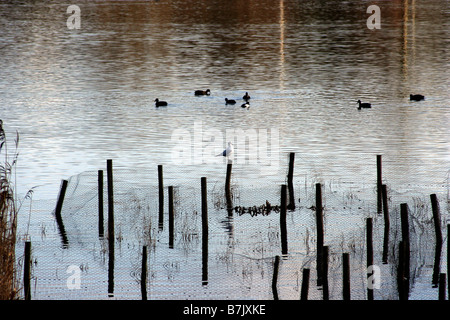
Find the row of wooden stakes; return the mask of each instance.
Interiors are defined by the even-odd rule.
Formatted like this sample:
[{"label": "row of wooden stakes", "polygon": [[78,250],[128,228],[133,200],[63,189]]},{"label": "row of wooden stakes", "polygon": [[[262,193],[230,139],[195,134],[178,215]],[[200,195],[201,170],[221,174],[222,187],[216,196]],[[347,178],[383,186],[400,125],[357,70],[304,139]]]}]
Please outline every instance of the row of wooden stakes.
[{"label": "row of wooden stakes", "polygon": [[[328,300],[327,274],[328,247],[324,245],[323,209],[322,200],[322,190],[321,183],[316,183],[316,202],[315,206],[317,237],[317,284],[323,287],[323,298]],[[408,212],[407,203],[402,203],[401,208],[402,240],[399,247],[398,286],[400,299],[407,299],[409,292],[409,270],[410,250]],[[281,194],[280,205],[269,206],[280,213],[280,223],[281,255],[288,255],[286,216],[287,211],[295,208],[293,181],[294,162],[295,154],[290,152],[287,185],[281,185]],[[113,275],[114,263],[114,205],[112,160],[107,160],[108,206],[108,240],[110,257],[109,262],[109,282],[108,291],[112,296],[114,289]],[[381,183],[382,179],[381,172],[381,155],[377,155],[377,177],[378,213],[384,212],[384,226],[383,263],[387,263],[390,225],[386,185]],[[202,252],[203,272],[202,281],[206,285],[208,277],[208,215],[207,192],[207,177],[201,177],[201,186],[202,230]],[[440,218],[436,194],[432,194],[431,199],[436,231],[436,256],[435,271],[433,277],[433,283],[445,288],[445,274],[438,273],[442,244],[442,233],[440,229]],[[61,213],[67,181],[63,179],[55,211],[56,219],[60,228],[63,245],[69,245],[62,221]],[[103,218],[103,170],[98,170],[98,182],[99,236],[104,237]],[[162,229],[164,210],[164,199],[163,166],[158,164],[159,214],[159,225]],[[173,248],[174,240],[174,219],[173,186],[168,186],[169,202],[169,248]],[[225,185],[225,193],[228,214],[232,215],[233,210],[232,199],[230,184],[231,178],[232,164],[228,162]],[[373,266],[372,218],[367,218],[367,266]],[[348,270],[344,270],[343,299],[350,298],[350,289]],[[303,269],[303,277],[302,298],[306,298],[308,285],[309,269]],[[279,256],[276,257],[274,267],[274,282],[273,289],[276,288],[277,271],[279,262]],[[349,255],[343,252],[343,267],[348,266]],[[373,300],[373,289],[368,289],[368,299]],[[274,289],[274,299],[278,296]],[[374,274],[368,272],[368,278]],[[442,298],[441,288],[439,297]],[[445,299],[445,289],[443,293]]]}]

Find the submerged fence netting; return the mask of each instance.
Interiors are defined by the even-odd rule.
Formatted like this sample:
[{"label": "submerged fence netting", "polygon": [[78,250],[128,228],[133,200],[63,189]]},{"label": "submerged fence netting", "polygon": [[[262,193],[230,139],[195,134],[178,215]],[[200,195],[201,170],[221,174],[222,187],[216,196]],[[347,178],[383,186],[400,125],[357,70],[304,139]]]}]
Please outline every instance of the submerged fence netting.
[{"label": "submerged fence netting", "polygon": [[[407,203],[410,245],[410,257],[408,295],[410,299],[438,299],[438,289],[432,274],[447,272],[447,254],[445,248],[436,263],[436,237],[430,197],[431,192],[438,196],[444,245],[447,240],[446,223],[449,211],[448,174],[442,173],[442,182],[434,185],[420,186],[392,183],[386,178],[390,224],[388,245],[384,248],[385,230],[384,214],[377,209],[376,165],[359,171],[360,178],[323,175],[312,168],[295,166],[293,180],[295,208],[288,209],[286,215],[287,253],[283,255],[280,219],[281,184],[287,184],[288,164],[287,160],[277,174],[270,175],[254,166],[233,164],[231,178],[232,207],[227,206],[225,191],[226,164],[215,165],[163,166],[164,201],[163,214],[159,214],[158,166],[141,170],[113,166],[114,250],[111,256],[108,227],[108,187],[107,170],[103,168],[103,220],[99,218],[99,171],[88,171],[69,178],[62,205],[60,224],[55,217],[55,201],[38,201],[23,206],[21,238],[32,242],[32,299],[142,299],[144,286],[148,299],[284,299],[299,299],[303,280],[303,269],[310,269],[308,299],[323,299],[323,284],[318,285],[317,259],[316,186],[321,183],[324,226],[324,245],[328,247],[328,283],[330,299],[343,299],[343,253],[349,253],[351,299],[367,299],[369,283],[367,273],[367,218],[373,218],[373,272],[370,282],[374,287],[374,299],[399,299],[398,271],[402,229],[400,203]],[[206,264],[203,238],[201,177],[207,177],[208,226]],[[168,187],[173,187],[174,200],[173,245],[170,240]],[[142,283],[142,260],[144,246],[148,253],[145,283]],[[274,263],[278,255],[280,260],[274,293],[273,286]],[[17,251],[23,250],[23,241],[19,241]],[[103,224],[104,234],[99,231]]]}]

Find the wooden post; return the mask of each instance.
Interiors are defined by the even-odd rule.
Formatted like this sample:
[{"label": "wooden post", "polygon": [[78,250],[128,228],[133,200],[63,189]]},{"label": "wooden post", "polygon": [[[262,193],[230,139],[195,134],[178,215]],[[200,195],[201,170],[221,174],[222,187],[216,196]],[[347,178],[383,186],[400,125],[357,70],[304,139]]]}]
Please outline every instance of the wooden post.
[{"label": "wooden post", "polygon": [[329,250],[328,246],[323,246],[323,300],[329,300],[329,295],[328,276],[328,266]]},{"label": "wooden post", "polygon": [[378,155],[376,156],[377,162],[377,212],[380,213],[381,213],[382,203],[381,184],[382,186],[382,155]]},{"label": "wooden post", "polygon": [[158,180],[159,200],[159,220],[158,225],[159,223],[159,229],[163,230],[164,210],[164,195],[163,176],[163,167],[162,165],[158,165]]},{"label": "wooden post", "polygon": [[408,209],[408,205],[405,203],[401,203],[401,220],[402,238],[404,249],[404,268],[403,273],[405,285],[405,297],[407,298],[409,295],[409,290],[410,268],[410,241],[409,232]]},{"label": "wooden post", "polygon": [[397,284],[398,290],[399,300],[405,300],[404,297],[404,269],[404,245],[403,241],[399,241],[398,252],[398,256],[397,279]]},{"label": "wooden post", "polygon": [[207,196],[207,182],[206,177],[201,177],[201,193],[202,215],[202,281],[203,285],[208,285],[208,219]]},{"label": "wooden post", "polygon": [[55,216],[56,220],[60,233],[64,249],[68,246],[68,240],[63,221],[61,213],[64,200],[68,182],[67,180],[62,180],[60,191],[58,197],[57,203],[55,211]]},{"label": "wooden post", "polygon": [[[367,270],[369,270],[369,267],[373,265],[373,223],[372,218],[367,218],[366,221],[366,233],[367,255]],[[373,300],[374,298],[373,293],[373,289],[369,285],[367,289],[368,296],[368,300]],[[367,275],[368,281],[372,274],[368,272]]]},{"label": "wooden post", "polygon": [[58,222],[58,223],[63,221],[62,220],[61,213],[64,200],[68,182],[67,180],[62,180],[60,191],[58,198],[56,207],[55,211],[55,215]]},{"label": "wooden post", "polygon": [[173,190],[173,186],[169,186],[168,189],[169,212],[169,248],[173,248],[174,244],[174,207]]},{"label": "wooden post", "polygon": [[405,241],[407,243],[409,243],[409,231],[408,212],[408,207],[406,203],[402,203],[401,206],[401,222],[402,240]]},{"label": "wooden post", "polygon": [[441,221],[440,217],[439,206],[436,194],[431,194],[430,197],[432,205],[432,209],[434,222],[436,237],[436,243],[442,243],[443,241],[442,233],[441,228]]},{"label": "wooden post", "polygon": [[24,257],[25,255],[24,262],[24,275],[23,279],[24,293],[24,299],[27,300],[31,300],[30,278],[31,260],[31,242],[27,241],[25,242]]},{"label": "wooden post", "polygon": [[108,274],[108,292],[109,296],[113,296],[114,290],[114,247],[115,243],[114,226],[114,207],[113,184],[113,171],[112,160],[108,158],[107,163],[107,171],[108,205],[108,239],[109,251]]},{"label": "wooden post", "polygon": [[349,253],[343,253],[342,258],[343,256],[343,300],[350,300],[351,295],[350,284],[350,266]]},{"label": "wooden post", "polygon": [[431,194],[430,197],[432,205],[433,218],[434,222],[436,239],[435,248],[435,258],[433,272],[432,281],[432,285],[436,287],[440,284],[440,265],[441,255],[443,240],[441,228],[441,221],[440,217],[439,206],[436,194]]},{"label": "wooden post", "polygon": [[389,263],[388,262],[389,239],[390,225],[390,221],[388,208],[387,197],[387,188],[385,184],[382,184],[382,196],[383,202],[384,224],[384,236],[382,262],[385,264]]},{"label": "wooden post", "polygon": [[444,273],[440,273],[439,278],[439,300],[446,300],[446,274]]},{"label": "wooden post", "polygon": [[232,163],[227,163],[226,181],[225,185],[225,189],[226,193],[231,194],[231,179],[232,167]]},{"label": "wooden post", "polygon": [[439,206],[436,194],[431,194],[430,197],[432,205],[433,217],[435,229],[436,238],[435,253],[435,259],[433,275],[433,279],[432,281],[433,285],[437,286],[439,282],[440,267],[440,263],[442,247],[443,240],[441,228],[441,221],[440,217]]},{"label": "wooden post", "polygon": [[108,200],[108,236],[110,244],[110,248],[114,248],[114,203],[113,180],[113,171],[112,160],[107,160],[107,178]]},{"label": "wooden post", "polygon": [[282,185],[281,188],[281,200],[280,221],[280,229],[282,250],[282,254],[284,255],[288,253],[287,235],[286,216],[286,195],[287,197],[286,190],[286,185]]},{"label": "wooden post", "polygon": [[230,161],[227,165],[226,179],[225,188],[225,193],[227,206],[228,216],[232,216],[233,214],[232,206],[231,185],[231,180],[232,164]]},{"label": "wooden post", "polygon": [[439,285],[440,267],[441,256],[442,246],[442,242],[437,242],[435,246],[435,254],[433,272],[432,279],[432,283],[433,287],[437,287]]},{"label": "wooden post", "polygon": [[383,206],[383,210],[385,221],[389,222],[389,215],[387,193],[387,188],[386,184],[382,184],[381,186],[382,202]]},{"label": "wooden post", "polygon": [[409,263],[408,258],[409,254],[408,249],[408,245],[402,240],[399,244],[399,261],[397,278],[398,286],[399,300],[408,300],[409,292]]},{"label": "wooden post", "polygon": [[142,300],[147,300],[147,246],[143,246],[142,262],[141,279],[141,290]]},{"label": "wooden post", "polygon": [[99,237],[104,237],[104,202],[103,195],[104,191],[103,170],[98,170],[98,220],[99,218],[98,223]]},{"label": "wooden post", "polygon": [[289,167],[288,176],[288,181],[289,199],[289,203],[287,208],[290,210],[294,210],[295,208],[295,199],[293,181],[294,163],[295,157],[295,153],[291,152],[293,153],[290,153]]},{"label": "wooden post", "polygon": [[[450,238],[449,240],[450,232],[450,224],[447,224],[447,274],[450,274]],[[447,281],[447,286],[448,296],[450,300],[450,281]]]},{"label": "wooden post", "polygon": [[407,297],[405,283],[406,283],[405,279],[405,243],[402,241],[399,242],[398,251],[399,257],[398,261],[397,276],[397,284],[398,288],[399,300],[407,300]]},{"label": "wooden post", "polygon": [[280,257],[277,255],[275,258],[274,267],[274,271],[272,281],[272,293],[273,291],[274,300],[279,300],[277,289],[278,272]]},{"label": "wooden post", "polygon": [[324,237],[323,214],[322,199],[321,188],[321,184],[317,182],[316,187],[316,218],[317,240],[317,259],[316,257],[317,265],[317,284],[318,286],[322,285],[322,257],[324,241]]},{"label": "wooden post", "polygon": [[308,268],[304,268],[302,274],[302,279],[301,294],[300,299],[303,300],[308,300],[309,283],[310,275],[310,269]]}]

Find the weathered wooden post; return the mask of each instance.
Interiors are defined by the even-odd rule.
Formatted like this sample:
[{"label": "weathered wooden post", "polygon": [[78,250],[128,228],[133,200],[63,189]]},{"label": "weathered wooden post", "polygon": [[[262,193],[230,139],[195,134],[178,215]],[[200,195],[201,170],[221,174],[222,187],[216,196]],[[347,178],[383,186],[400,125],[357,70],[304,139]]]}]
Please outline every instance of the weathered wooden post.
[{"label": "weathered wooden post", "polygon": [[317,182],[316,187],[316,218],[317,240],[317,259],[316,257],[317,265],[317,284],[318,286],[322,285],[322,276],[323,272],[322,271],[323,257],[322,257],[324,241],[324,233],[323,216],[322,197],[321,188],[321,184]]},{"label": "weathered wooden post", "polygon": [[173,190],[173,186],[169,186],[168,189],[169,212],[169,248],[173,248],[174,244],[174,207]]},{"label": "weathered wooden post", "polygon": [[225,187],[225,193],[227,206],[228,216],[232,216],[233,212],[232,208],[233,204],[232,204],[231,185],[231,181],[232,163],[230,162],[228,163],[227,164],[226,180]]},{"label": "weathered wooden post", "polygon": [[440,217],[439,206],[436,194],[431,194],[430,197],[432,205],[432,209],[434,222],[436,237],[436,243],[442,243],[443,241],[442,233],[441,228],[441,221]]},{"label": "weathered wooden post", "polygon": [[[367,269],[369,272],[369,266],[370,268],[373,264],[373,223],[372,218],[367,218],[366,221],[366,234],[367,256],[367,264],[366,262]],[[373,300],[374,298],[373,293],[373,289],[369,285],[367,289],[368,296],[368,300]],[[369,279],[372,275],[373,274],[368,272],[367,275],[367,279],[369,280]]]},{"label": "weathered wooden post", "polygon": [[408,211],[408,207],[407,203],[401,203],[401,218],[402,240],[404,248],[404,268],[403,273],[405,285],[405,297],[407,298],[409,295],[409,290],[410,268],[410,241],[409,230]]},{"label": "weathered wooden post", "polygon": [[303,300],[308,300],[309,283],[310,275],[310,269],[308,268],[304,268],[302,274],[302,279],[301,294],[300,299]]},{"label": "weathered wooden post", "polygon": [[408,298],[408,292],[407,283],[405,275],[405,262],[406,250],[406,246],[403,240],[399,242],[398,251],[399,257],[398,261],[397,276],[397,284],[398,288],[399,300],[407,300]]},{"label": "weathered wooden post", "polygon": [[382,184],[381,186],[381,190],[382,200],[383,210],[385,221],[388,221],[389,223],[389,216],[388,203],[387,192],[387,188],[386,184]]},{"label": "weathered wooden post", "polygon": [[207,182],[206,177],[201,177],[201,196],[202,218],[202,281],[203,285],[208,285],[208,217],[207,194]]},{"label": "weathered wooden post", "polygon": [[444,273],[440,273],[439,278],[439,300],[446,300],[446,274]]},{"label": "weathered wooden post", "polygon": [[275,258],[274,267],[274,271],[272,281],[272,290],[274,298],[274,300],[279,300],[278,295],[277,288],[278,272],[280,257],[277,255]]},{"label": "weathered wooden post", "polygon": [[441,222],[438,202],[436,194],[431,194],[430,197],[432,205],[433,218],[434,222],[436,242],[435,245],[435,259],[433,271],[432,282],[433,286],[438,286],[439,282],[440,270],[440,265],[442,246],[443,240],[441,228]]},{"label": "weathered wooden post", "polygon": [[66,180],[62,180],[60,191],[58,197],[57,204],[55,210],[55,216],[56,220],[60,233],[64,249],[68,244],[68,240],[63,221],[61,213],[67,187],[68,183],[68,181]]},{"label": "weathered wooden post", "polygon": [[55,211],[55,214],[57,222],[62,224],[62,218],[61,213],[64,200],[68,182],[67,180],[62,180],[59,194]]},{"label": "weathered wooden post", "polygon": [[329,247],[327,246],[323,246],[323,293],[323,300],[329,300],[329,290],[328,275],[328,271],[329,251]]},{"label": "weathered wooden post", "polygon": [[104,185],[103,170],[98,170],[98,223],[99,237],[104,237],[104,201],[103,197],[104,189]]},{"label": "weathered wooden post", "polygon": [[114,201],[113,178],[113,169],[112,160],[107,160],[107,178],[108,200],[108,234],[110,249],[114,249]]},{"label": "weathered wooden post", "polygon": [[158,165],[158,180],[159,200],[159,221],[158,219],[159,229],[162,230],[163,229],[164,213],[164,194],[163,175],[163,167],[162,165]]},{"label": "weathered wooden post", "polygon": [[231,193],[231,188],[230,190],[231,182],[232,165],[231,161],[230,163],[227,163],[226,181],[225,186],[225,190],[227,193]]},{"label": "weathered wooden post", "polygon": [[147,300],[147,254],[147,246],[143,246],[142,261],[141,280],[141,290],[142,300]]},{"label": "weathered wooden post", "polygon": [[288,183],[289,199],[289,203],[287,207],[290,211],[295,209],[295,199],[293,182],[294,164],[295,157],[295,153],[291,152],[293,153],[290,153],[289,167],[288,176]]},{"label": "weathered wooden post", "polygon": [[[450,238],[449,240],[450,232],[450,224],[447,224],[447,274],[450,274]],[[447,281],[447,287],[449,299],[450,299],[450,281]]]},{"label": "weathered wooden post", "polygon": [[343,300],[350,300],[351,295],[350,284],[350,266],[349,253],[343,253],[342,258],[343,256]]},{"label": "weathered wooden post", "polygon": [[381,213],[382,203],[381,184],[382,186],[382,155],[378,155],[376,156],[377,162],[377,212],[380,213]]},{"label": "weathered wooden post", "polygon": [[280,229],[282,250],[282,254],[284,255],[288,253],[287,235],[286,216],[287,212],[286,207],[286,195],[287,197],[286,190],[286,185],[282,185],[281,188],[281,198],[280,219]]},{"label": "weathered wooden post", "polygon": [[24,292],[24,296],[25,300],[31,300],[30,274],[31,266],[31,242],[26,240],[25,244],[24,255],[24,275],[23,280]]},{"label": "weathered wooden post", "polygon": [[382,184],[382,196],[383,202],[384,224],[384,232],[383,249],[382,262],[387,265],[388,261],[389,241],[390,223],[389,212],[388,208],[387,195],[387,186],[384,184]]},{"label": "weathered wooden post", "polygon": [[113,167],[112,160],[108,158],[107,163],[107,177],[108,199],[108,241],[109,251],[108,274],[108,295],[113,297],[114,289],[114,253],[115,245],[114,222],[114,207],[113,184]]}]

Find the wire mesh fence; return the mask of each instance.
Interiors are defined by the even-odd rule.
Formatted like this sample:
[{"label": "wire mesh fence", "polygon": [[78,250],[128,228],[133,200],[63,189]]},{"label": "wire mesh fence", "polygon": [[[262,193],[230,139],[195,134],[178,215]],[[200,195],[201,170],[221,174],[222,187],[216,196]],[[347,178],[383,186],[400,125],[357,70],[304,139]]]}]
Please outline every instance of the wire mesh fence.
[{"label": "wire mesh fence", "polygon": [[[400,186],[387,183],[387,203],[390,221],[387,234],[385,216],[377,207],[376,165],[361,174],[370,178],[363,180],[324,177],[310,172],[293,175],[292,184],[294,206],[285,211],[286,237],[282,235],[282,217],[281,185],[288,183],[288,160],[280,175],[266,177],[254,166],[233,166],[230,185],[231,205],[226,196],[226,166],[163,166],[161,180],[156,167],[139,171],[123,168],[112,170],[113,210],[113,236],[111,230],[108,176],[103,170],[83,172],[68,179],[61,210],[61,223],[56,222],[55,201],[38,201],[23,206],[19,231],[21,238],[32,242],[31,295],[33,299],[142,299],[144,295],[149,299],[300,299],[304,269],[310,269],[308,299],[343,299],[344,282],[343,253],[349,254],[350,299],[368,299],[373,292],[373,299],[401,299],[399,274],[408,279],[407,296],[411,299],[438,299],[438,284],[434,280],[437,273],[446,273],[447,249],[440,250],[441,256],[437,256],[435,227],[429,192],[437,194],[441,216],[439,225],[444,226],[449,212],[448,181],[418,189],[414,186]],[[328,250],[325,288],[322,280],[324,267],[318,263],[317,195],[316,189],[319,184],[322,192],[324,243]],[[399,271],[404,259],[400,243],[403,239],[400,203],[407,203],[410,256],[407,276]],[[372,220],[373,266],[368,272],[368,217]],[[201,177],[207,177],[206,207],[208,232],[205,236]],[[173,190],[173,219],[170,211],[169,187]],[[144,246],[148,252],[146,270],[142,268]],[[162,211],[160,211],[160,180],[163,183]],[[19,240],[17,252],[23,252],[24,242]],[[282,254],[283,243],[288,253]],[[276,256],[281,259],[275,267]]]}]

